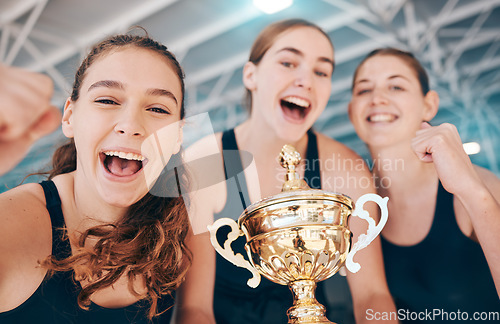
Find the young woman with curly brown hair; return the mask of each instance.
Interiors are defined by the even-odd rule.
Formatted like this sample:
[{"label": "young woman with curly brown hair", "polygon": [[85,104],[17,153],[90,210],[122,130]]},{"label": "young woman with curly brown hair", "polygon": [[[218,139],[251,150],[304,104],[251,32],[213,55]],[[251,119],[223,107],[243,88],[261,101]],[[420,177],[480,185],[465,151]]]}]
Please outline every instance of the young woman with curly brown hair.
[{"label": "young woman with curly brown hair", "polygon": [[[71,97],[66,100],[62,121],[63,134],[71,140],[54,152],[53,167],[47,180],[39,184],[24,184],[0,195],[0,306],[0,322],[5,323],[111,323],[169,322],[174,291],[183,280],[190,263],[191,256],[184,242],[190,228],[184,199],[174,192],[186,192],[187,177],[179,162],[184,112],[184,89],[183,72],[177,60],[166,47],[145,36],[119,35],[107,39],[94,46],[77,71]],[[160,174],[169,160],[175,162],[176,168],[167,166],[160,182]]]}]

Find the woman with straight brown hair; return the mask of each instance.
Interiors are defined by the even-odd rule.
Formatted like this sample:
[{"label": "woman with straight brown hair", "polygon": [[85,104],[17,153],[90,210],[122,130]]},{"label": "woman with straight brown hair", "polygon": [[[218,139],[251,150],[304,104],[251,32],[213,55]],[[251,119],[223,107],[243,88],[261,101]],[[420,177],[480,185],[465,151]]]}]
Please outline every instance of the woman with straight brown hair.
[{"label": "woman with straight brown hair", "polygon": [[[373,51],[360,63],[354,75],[352,97],[349,107],[349,115],[359,137],[366,143],[374,161],[373,171],[379,194],[390,198],[388,203],[389,219],[382,233],[382,245],[388,284],[400,312],[400,320],[404,322],[414,321],[417,315],[420,321],[436,322],[457,320],[484,320],[488,322],[498,322],[500,313],[500,247],[499,243],[500,223],[500,181],[492,172],[472,164],[464,149],[456,127],[447,123],[435,126],[429,124],[439,110],[439,94],[431,89],[426,71],[412,53],[393,48],[381,48]],[[383,165],[396,165],[390,161],[401,161],[397,167],[388,168]],[[431,314],[424,317],[419,314]]]},{"label": "woman with straight brown hair", "polygon": [[[260,199],[280,193],[284,178],[284,170],[279,164],[278,156],[284,144],[292,144],[306,161],[297,168],[301,178],[305,178],[311,187],[347,194],[355,200],[362,195],[375,192],[369,170],[362,159],[344,145],[313,130],[312,126],[326,107],[330,96],[334,66],[334,49],[329,37],[320,27],[299,18],[272,23],[260,33],[252,47],[249,60],[243,68],[243,82],[248,92],[250,115],[247,120],[233,129],[202,139],[187,149],[186,156],[191,160],[217,155],[221,159],[210,168],[211,176],[220,179],[217,184],[203,188],[194,186],[193,209],[197,218],[208,223],[222,217],[237,219],[246,207]],[[217,261],[207,233],[198,235],[197,243],[191,246],[193,253],[193,265],[188,274],[184,289],[200,292],[195,305],[203,305],[209,315],[213,295],[215,318],[218,324],[235,323],[287,323],[287,309],[292,306],[292,295],[288,288],[265,280],[255,289],[248,287],[246,283],[250,276],[246,269],[239,268],[217,255]],[[379,240],[375,240],[367,249],[362,251],[357,258],[361,264],[362,270],[355,274],[347,274],[352,300],[352,306],[346,282],[340,284],[330,293],[346,302],[339,306],[337,316],[329,319],[347,323],[353,315],[348,313],[353,307],[357,322],[366,321],[365,312],[369,309],[376,311],[396,311],[386,285]],[[352,218],[350,225],[354,234],[353,241],[366,230],[364,221]],[[317,294],[319,300],[331,311],[326,301],[323,283],[319,283]],[[245,254],[243,238],[232,243],[234,252]],[[336,165],[348,168],[329,168],[329,159],[335,159]],[[227,238],[220,229],[218,239],[222,246]],[[374,205],[368,208],[371,216],[378,214]],[[345,280],[337,274],[333,280]]]}]

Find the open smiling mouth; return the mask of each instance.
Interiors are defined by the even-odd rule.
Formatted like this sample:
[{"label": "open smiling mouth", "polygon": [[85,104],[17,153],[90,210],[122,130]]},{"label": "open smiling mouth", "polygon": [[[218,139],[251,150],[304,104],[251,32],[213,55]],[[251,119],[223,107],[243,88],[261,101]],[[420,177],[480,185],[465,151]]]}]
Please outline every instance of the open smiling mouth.
[{"label": "open smiling mouth", "polygon": [[99,154],[104,167],[110,174],[120,177],[124,177],[133,175],[139,172],[147,162],[146,158],[139,154],[133,153],[129,153],[118,151],[104,151]]},{"label": "open smiling mouth", "polygon": [[307,101],[297,97],[289,96],[281,99],[280,104],[283,112],[286,117],[294,121],[302,121],[307,115],[311,109],[311,104]]},{"label": "open smiling mouth", "polygon": [[398,119],[398,116],[392,114],[386,113],[381,113],[377,114],[374,114],[367,117],[367,121],[374,123],[386,123],[396,121],[394,120]]}]

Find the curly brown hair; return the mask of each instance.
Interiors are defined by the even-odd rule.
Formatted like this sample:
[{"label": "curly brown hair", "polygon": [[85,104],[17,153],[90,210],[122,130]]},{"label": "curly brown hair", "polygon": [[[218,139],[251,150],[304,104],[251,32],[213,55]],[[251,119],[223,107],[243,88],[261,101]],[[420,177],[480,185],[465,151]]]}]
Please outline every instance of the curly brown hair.
[{"label": "curly brown hair", "polygon": [[[100,289],[111,286],[125,274],[129,280],[129,291],[139,298],[149,300],[151,306],[148,315],[150,319],[162,313],[157,310],[158,299],[165,295],[170,295],[182,282],[191,263],[191,254],[185,243],[185,239],[190,229],[185,198],[180,193],[188,192],[188,175],[181,158],[182,151],[172,157],[154,186],[161,186],[161,196],[148,193],[140,200],[128,208],[126,213],[117,223],[94,226],[84,231],[77,239],[77,250],[69,257],[60,261],[51,256],[40,263],[51,273],[55,271],[74,271],[75,280],[86,280],[91,283],[83,288],[78,297],[78,305],[84,309],[88,309],[91,295]],[[78,100],[81,85],[87,70],[96,60],[112,51],[128,47],[136,47],[153,51],[160,54],[177,73],[182,86],[181,120],[184,116],[184,77],[183,70],[173,54],[164,46],[146,36],[118,35],[109,38],[95,45],[82,63],[76,74],[71,100]],[[56,150],[53,156],[53,167],[49,174],[49,178],[76,170],[77,152],[73,138]],[[133,279],[141,278],[146,286],[146,293],[140,295],[132,285]],[[95,246],[89,247],[86,243],[89,238],[96,240]]]}]

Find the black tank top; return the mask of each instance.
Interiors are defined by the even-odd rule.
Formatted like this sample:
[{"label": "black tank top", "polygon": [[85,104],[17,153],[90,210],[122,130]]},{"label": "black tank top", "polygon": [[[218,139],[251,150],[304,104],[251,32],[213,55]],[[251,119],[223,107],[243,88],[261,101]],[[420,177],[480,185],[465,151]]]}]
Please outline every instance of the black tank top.
[{"label": "black tank top", "polygon": [[[274,283],[263,277],[258,287],[251,288],[247,285],[247,281],[252,276],[248,270],[236,266],[226,260],[217,253],[216,260],[216,274],[214,304],[214,314],[218,324],[248,324],[252,323],[269,324],[287,323],[286,310],[293,305],[292,294],[288,287]],[[223,132],[222,143],[227,197],[225,207],[213,217],[216,219],[226,217],[236,220],[250,203],[241,155],[237,145],[234,129]],[[306,157],[305,161],[306,165],[304,179],[312,189],[321,189],[321,177],[316,134],[309,129]],[[336,309],[329,308],[325,294],[324,281],[318,283],[315,298],[329,310],[341,313],[341,319],[352,318],[351,305],[336,305]],[[345,277],[336,274],[329,281],[333,279],[339,283],[334,285],[340,289],[336,293],[347,297],[348,303],[350,303],[350,295]],[[247,254],[244,248],[245,242],[245,237],[240,237],[230,245],[235,253],[240,253],[248,260]],[[230,229],[222,226],[217,233],[219,244],[223,246]],[[327,314],[330,320],[339,320],[331,317]]]},{"label": "black tank top", "polygon": [[[172,308],[150,322],[147,318],[148,302],[143,300],[126,307],[113,309],[100,307],[92,302],[88,311],[80,308],[77,303],[77,299],[81,286],[73,280],[73,271],[66,272],[56,272],[51,276],[47,276],[38,288],[23,304],[12,310],[0,314],[0,323],[19,324],[37,323],[58,324],[65,324],[80,323],[84,324],[95,323],[169,323],[173,310]],[[61,205],[61,201],[55,184],[51,181],[42,181],[41,185],[44,191],[46,202],[46,207],[50,215],[52,226],[52,254],[58,259],[64,259],[71,255],[71,248],[68,240],[64,238],[66,230]],[[173,299],[165,297],[159,300],[159,310],[166,309],[173,304]]]},{"label": "black tank top", "polygon": [[[470,321],[476,312],[496,312],[500,312],[500,301],[495,289],[493,280],[483,252],[479,244],[466,237],[461,231],[457,224],[453,206],[453,195],[447,192],[439,183],[434,219],[428,235],[418,244],[411,246],[397,246],[382,238],[382,245],[387,279],[390,290],[401,313],[408,319],[411,315],[405,312],[431,312],[435,309],[456,316],[458,311],[468,314]],[[446,317],[436,317],[433,322],[440,322],[447,319]],[[430,320],[428,316],[422,317],[422,321]],[[454,318],[448,317],[450,321]]]}]

